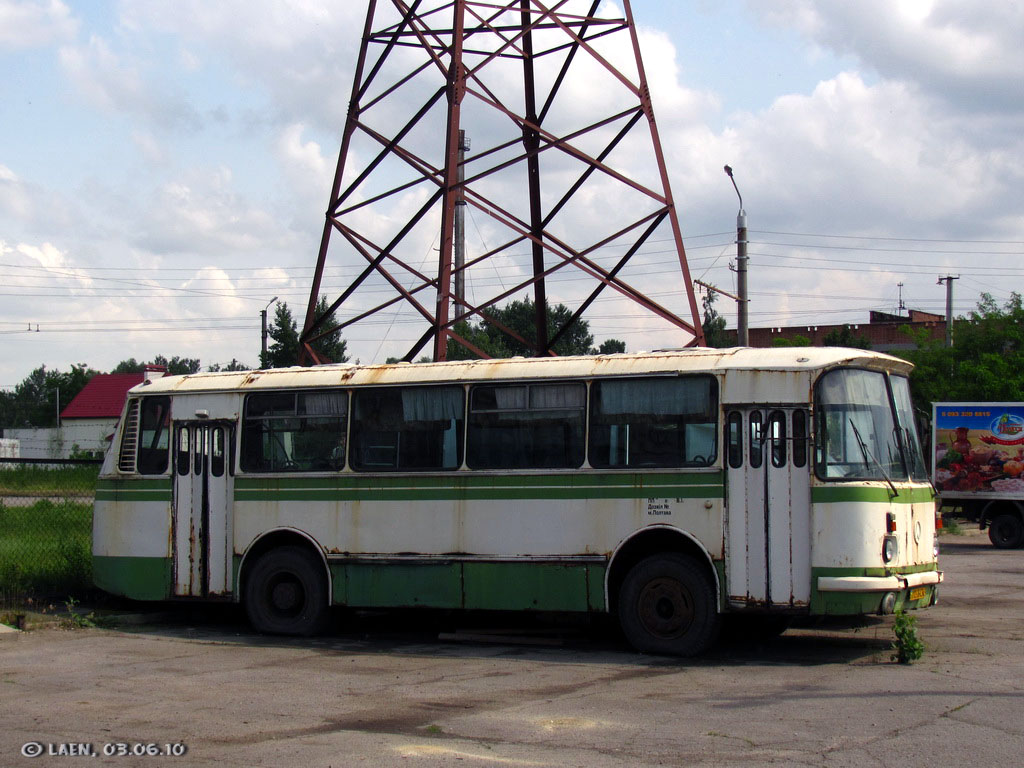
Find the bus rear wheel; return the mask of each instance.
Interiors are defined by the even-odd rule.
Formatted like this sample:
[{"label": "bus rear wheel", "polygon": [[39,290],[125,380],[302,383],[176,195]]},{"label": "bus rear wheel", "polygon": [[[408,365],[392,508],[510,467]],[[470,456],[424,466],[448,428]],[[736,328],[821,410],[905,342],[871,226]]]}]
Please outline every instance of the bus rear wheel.
[{"label": "bus rear wheel", "polygon": [[626,576],[619,594],[618,613],[621,627],[629,643],[639,652],[681,656],[692,656],[707,650],[717,638],[721,624],[716,603],[714,586],[702,565],[686,555],[666,553],[647,557],[632,568]]},{"label": "bus rear wheel", "polygon": [[991,542],[995,547],[1009,549],[1021,547],[1024,542],[1024,526],[1019,516],[1009,513],[998,514],[989,524],[989,537]]},{"label": "bus rear wheel", "polygon": [[249,572],[245,582],[244,599],[247,614],[252,625],[257,631],[269,634],[311,636],[323,630],[328,616],[327,585],[322,566],[310,552],[298,546],[286,546],[271,550],[260,556]]}]

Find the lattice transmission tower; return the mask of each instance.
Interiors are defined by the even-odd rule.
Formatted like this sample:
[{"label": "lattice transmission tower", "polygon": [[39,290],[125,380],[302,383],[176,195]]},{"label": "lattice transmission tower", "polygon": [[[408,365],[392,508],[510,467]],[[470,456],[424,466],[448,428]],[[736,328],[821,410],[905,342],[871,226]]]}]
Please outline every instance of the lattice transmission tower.
[{"label": "lattice transmission tower", "polygon": [[[412,360],[431,344],[434,360],[445,360],[452,349],[487,357],[466,335],[463,320],[485,320],[539,356],[548,355],[578,319],[599,317],[616,332],[628,327],[647,335],[656,326],[672,332],[672,347],[703,343],[703,335],[629,0],[618,6],[598,0],[369,0],[342,141],[301,339],[307,361],[320,362],[311,346],[320,336],[360,323],[373,323],[379,339],[402,327],[404,359]],[[534,302],[535,337],[525,338],[493,317],[493,309],[524,292]],[[547,307],[556,300],[572,311],[549,328]],[[474,232],[473,245],[462,248],[464,229]],[[329,298],[325,313],[316,311],[321,294]]]}]

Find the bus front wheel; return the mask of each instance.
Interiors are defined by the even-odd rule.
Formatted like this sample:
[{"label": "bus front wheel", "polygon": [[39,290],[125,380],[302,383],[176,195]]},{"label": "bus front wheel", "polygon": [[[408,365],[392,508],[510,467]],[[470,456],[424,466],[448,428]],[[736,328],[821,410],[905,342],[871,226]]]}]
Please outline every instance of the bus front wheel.
[{"label": "bus front wheel", "polygon": [[328,614],[326,578],[321,565],[310,552],[298,546],[286,546],[271,550],[261,555],[251,569],[246,580],[244,595],[246,611],[252,625],[257,631],[270,634],[308,636],[316,634],[324,628]]},{"label": "bus front wheel", "polygon": [[720,616],[717,611],[714,586],[705,569],[691,557],[676,553],[665,553],[647,557],[639,562],[628,572],[620,590],[618,611],[620,624],[628,642],[639,652],[681,656],[692,656],[703,652],[714,643],[720,629]]},{"label": "bus front wheel", "polygon": [[1024,542],[1024,526],[1019,516],[1009,513],[998,514],[989,524],[989,539],[995,547],[1008,549],[1019,548]]}]

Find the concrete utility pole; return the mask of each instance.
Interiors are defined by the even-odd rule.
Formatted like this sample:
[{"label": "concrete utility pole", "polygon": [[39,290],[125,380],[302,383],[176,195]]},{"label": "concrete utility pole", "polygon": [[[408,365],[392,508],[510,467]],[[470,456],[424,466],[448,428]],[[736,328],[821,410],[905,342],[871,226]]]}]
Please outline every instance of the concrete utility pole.
[{"label": "concrete utility pole", "polygon": [[263,368],[267,355],[268,328],[267,317],[267,310],[271,304],[278,300],[276,295],[268,302],[266,306],[261,312],[261,324],[262,328],[261,343],[261,355],[260,364]]},{"label": "concrete utility pole", "polygon": [[455,204],[453,256],[454,268],[454,305],[453,309],[454,319],[458,321],[467,314],[464,304],[465,296],[465,275],[464,271],[465,259],[465,210],[466,204],[463,192],[465,154],[470,148],[470,141],[464,130],[460,129],[459,134],[458,161],[458,170],[457,175],[459,187]]},{"label": "concrete utility pole", "polygon": [[946,275],[948,276],[938,278],[938,284],[946,283],[946,347],[949,348],[953,347],[952,336],[953,314],[953,281],[959,279],[960,275]]},{"label": "concrete utility pole", "polygon": [[746,216],[741,195],[734,179],[732,169],[729,165],[725,165],[724,170],[731,180],[738,197],[740,206],[737,217],[737,291],[738,295],[737,316],[737,342],[739,346],[749,346],[748,323],[748,304],[747,267],[748,263],[747,248],[748,241]]}]

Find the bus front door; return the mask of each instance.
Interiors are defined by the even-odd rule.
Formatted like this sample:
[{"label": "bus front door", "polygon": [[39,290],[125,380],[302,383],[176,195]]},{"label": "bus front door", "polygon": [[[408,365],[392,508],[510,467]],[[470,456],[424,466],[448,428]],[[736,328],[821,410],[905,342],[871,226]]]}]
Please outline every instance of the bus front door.
[{"label": "bus front door", "polygon": [[233,430],[230,425],[213,422],[178,422],[175,427],[175,471],[173,529],[174,552],[173,563],[175,596],[205,596],[230,593],[232,584],[232,508],[233,493],[230,454]]},{"label": "bus front door", "polygon": [[729,598],[732,603],[773,607],[795,607],[807,605],[810,598],[810,480],[808,462],[808,412],[804,407],[756,407],[728,411],[726,425],[727,461],[727,574]]}]

